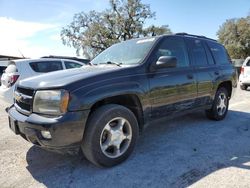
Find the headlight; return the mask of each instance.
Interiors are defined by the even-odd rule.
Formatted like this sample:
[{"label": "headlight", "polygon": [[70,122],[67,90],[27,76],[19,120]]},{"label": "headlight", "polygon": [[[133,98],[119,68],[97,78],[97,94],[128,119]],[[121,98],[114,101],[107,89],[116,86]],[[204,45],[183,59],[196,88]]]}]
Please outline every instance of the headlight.
[{"label": "headlight", "polygon": [[60,115],[66,112],[67,110],[69,99],[69,95],[68,91],[62,90],[43,90],[41,91],[37,91],[35,94],[33,105],[33,112],[50,115]]}]

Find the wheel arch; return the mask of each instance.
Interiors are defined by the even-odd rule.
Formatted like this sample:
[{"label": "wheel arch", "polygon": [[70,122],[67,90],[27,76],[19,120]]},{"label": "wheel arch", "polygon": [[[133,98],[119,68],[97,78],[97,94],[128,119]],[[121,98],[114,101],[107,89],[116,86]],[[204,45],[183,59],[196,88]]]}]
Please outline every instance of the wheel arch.
[{"label": "wheel arch", "polygon": [[104,98],[97,101],[91,106],[89,116],[98,108],[104,105],[111,104],[117,104],[125,107],[132,111],[136,118],[137,119],[140,131],[142,131],[144,126],[144,117],[143,110],[141,102],[139,98],[136,94],[119,94],[121,95],[117,95]]},{"label": "wheel arch", "polygon": [[217,88],[217,90],[222,87],[223,87],[228,91],[228,95],[230,99],[232,95],[232,81],[228,80],[229,81],[224,81],[219,84]]}]

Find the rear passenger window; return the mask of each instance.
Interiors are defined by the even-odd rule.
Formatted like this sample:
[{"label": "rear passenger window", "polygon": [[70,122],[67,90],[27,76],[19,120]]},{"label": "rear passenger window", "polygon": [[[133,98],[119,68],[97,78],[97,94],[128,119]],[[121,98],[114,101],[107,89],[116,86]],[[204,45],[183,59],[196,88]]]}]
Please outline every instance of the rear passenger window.
[{"label": "rear passenger window", "polygon": [[216,63],[217,64],[225,64],[229,63],[229,59],[228,61],[229,58],[225,49],[223,46],[213,42],[207,41],[208,46],[210,50],[211,51],[213,56]]},{"label": "rear passenger window", "polygon": [[64,61],[66,69],[76,68],[80,68],[82,65],[77,63],[68,61]]},{"label": "rear passenger window", "polygon": [[156,61],[162,56],[173,56],[177,58],[177,67],[185,67],[189,66],[188,56],[185,44],[183,39],[178,37],[169,37],[165,39],[164,40],[160,45],[156,51],[154,55],[155,62]]},{"label": "rear passenger window", "polygon": [[40,62],[34,62],[30,63],[31,68],[36,72],[47,73],[45,72],[50,72],[54,71],[61,70],[63,69],[62,64],[60,61],[42,61]]},{"label": "rear passenger window", "polygon": [[208,63],[205,49],[204,48],[201,40],[195,39],[187,39],[187,43],[190,51],[191,52],[193,61],[195,65],[201,65],[199,66],[205,65],[209,64]]}]

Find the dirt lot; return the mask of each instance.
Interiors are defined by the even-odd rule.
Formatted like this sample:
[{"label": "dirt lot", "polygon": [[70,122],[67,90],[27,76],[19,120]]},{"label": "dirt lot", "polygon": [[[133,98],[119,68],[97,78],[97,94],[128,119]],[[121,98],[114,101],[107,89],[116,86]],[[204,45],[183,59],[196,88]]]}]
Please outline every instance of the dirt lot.
[{"label": "dirt lot", "polygon": [[[250,91],[242,91],[238,89],[234,97],[231,101],[229,113],[225,120],[218,122],[207,120],[203,112],[190,114],[167,122],[161,122],[146,129],[139,139],[137,146],[133,154],[125,163],[110,169],[101,169],[94,166],[87,161],[82,157],[77,156],[73,157],[69,156],[64,156],[44,151],[27,142],[20,137],[15,135],[8,127],[7,116],[2,107],[0,107],[0,187],[100,187],[185,187],[189,186],[194,187],[250,187]],[[4,106],[1,100],[0,106]]]}]

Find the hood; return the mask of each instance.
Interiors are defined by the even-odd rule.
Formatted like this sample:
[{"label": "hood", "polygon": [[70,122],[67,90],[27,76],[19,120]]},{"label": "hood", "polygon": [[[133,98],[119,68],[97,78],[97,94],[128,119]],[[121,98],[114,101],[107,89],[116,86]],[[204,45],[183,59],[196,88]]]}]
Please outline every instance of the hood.
[{"label": "hood", "polygon": [[109,72],[112,70],[120,69],[123,67],[120,67],[112,65],[100,65],[96,66],[84,66],[80,68],[69,69],[47,73],[41,75],[28,78],[25,79],[20,81],[19,84],[21,86],[34,89],[51,88],[59,88],[66,85],[79,80],[97,75],[102,73]]}]

